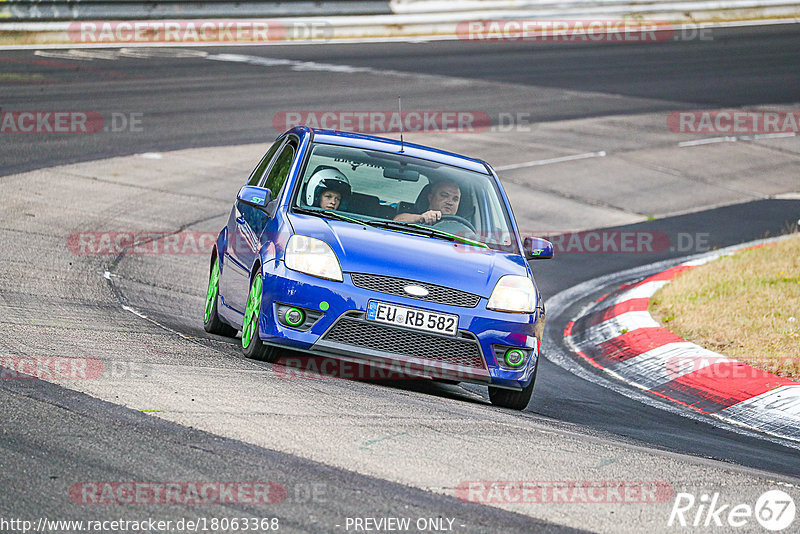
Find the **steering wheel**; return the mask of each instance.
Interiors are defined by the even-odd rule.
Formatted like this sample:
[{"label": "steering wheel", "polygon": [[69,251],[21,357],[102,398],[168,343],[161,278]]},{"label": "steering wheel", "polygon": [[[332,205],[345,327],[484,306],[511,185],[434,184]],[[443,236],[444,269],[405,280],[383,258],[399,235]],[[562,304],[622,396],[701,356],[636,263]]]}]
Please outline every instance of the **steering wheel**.
[{"label": "steering wheel", "polygon": [[447,222],[451,222],[460,224],[466,227],[474,233],[477,233],[475,228],[473,224],[468,220],[460,216],[454,215],[443,214],[438,222],[433,225],[435,227],[439,225]]}]

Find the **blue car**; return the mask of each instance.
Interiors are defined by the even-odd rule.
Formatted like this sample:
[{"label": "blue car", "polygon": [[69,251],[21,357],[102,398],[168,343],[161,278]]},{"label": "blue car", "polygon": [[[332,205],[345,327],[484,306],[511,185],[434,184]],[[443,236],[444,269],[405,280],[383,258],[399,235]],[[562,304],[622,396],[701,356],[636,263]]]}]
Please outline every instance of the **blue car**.
[{"label": "blue car", "polygon": [[531,237],[522,241],[507,198],[495,172],[486,162],[414,144],[360,134],[296,127],[281,135],[263,157],[238,194],[226,226],[219,233],[211,258],[204,326],[209,333],[234,337],[240,330],[242,348],[246,357],[273,362],[288,349],[390,371],[400,371],[406,376],[487,385],[493,405],[523,410],[531,398],[539,361],[546,312],[527,260],[552,258],[554,248],[547,240]]}]

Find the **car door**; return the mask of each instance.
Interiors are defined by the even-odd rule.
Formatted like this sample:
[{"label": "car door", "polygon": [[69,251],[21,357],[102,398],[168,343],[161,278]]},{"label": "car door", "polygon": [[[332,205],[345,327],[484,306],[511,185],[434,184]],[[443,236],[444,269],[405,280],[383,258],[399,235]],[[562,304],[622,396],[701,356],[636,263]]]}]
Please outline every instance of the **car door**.
[{"label": "car door", "polygon": [[[219,284],[222,303],[225,307],[234,310],[238,313],[243,315],[246,298],[242,300],[242,288],[246,287],[245,291],[249,291],[249,266],[242,263],[238,249],[247,245],[242,239],[242,233],[239,228],[240,221],[244,221],[242,210],[249,211],[250,206],[245,205],[237,200],[231,210],[227,224],[227,232],[228,240],[221,268]],[[258,186],[264,179],[276,154],[285,142],[285,137],[280,137],[267,151],[249,177],[245,185]]]},{"label": "car door", "polygon": [[[228,251],[235,274],[231,277],[235,287],[232,293],[233,298],[228,304],[240,314],[244,313],[249,288],[251,271],[264,243],[262,237],[272,232],[264,232],[272,221],[269,212],[273,213],[281,191],[296,156],[299,143],[297,136],[290,135],[280,140],[280,144],[258,179],[252,176],[248,184],[266,188],[271,191],[273,200],[266,210],[258,208],[237,200],[229,221],[229,242]],[[258,175],[258,168],[253,174]]]}]

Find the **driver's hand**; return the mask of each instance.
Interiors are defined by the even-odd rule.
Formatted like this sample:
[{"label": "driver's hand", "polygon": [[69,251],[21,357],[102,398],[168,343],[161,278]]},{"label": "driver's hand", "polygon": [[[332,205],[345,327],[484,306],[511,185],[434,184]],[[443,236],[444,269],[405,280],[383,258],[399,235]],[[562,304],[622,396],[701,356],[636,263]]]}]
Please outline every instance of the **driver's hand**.
[{"label": "driver's hand", "polygon": [[420,221],[418,222],[429,224],[433,224],[437,222],[441,219],[442,215],[441,211],[435,210],[428,210],[420,215]]}]

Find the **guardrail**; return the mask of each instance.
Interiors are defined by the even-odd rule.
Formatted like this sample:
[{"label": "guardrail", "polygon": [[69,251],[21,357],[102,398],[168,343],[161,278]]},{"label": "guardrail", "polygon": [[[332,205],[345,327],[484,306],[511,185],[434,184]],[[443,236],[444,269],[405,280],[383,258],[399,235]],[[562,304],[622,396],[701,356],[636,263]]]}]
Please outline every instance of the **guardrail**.
[{"label": "guardrail", "polygon": [[233,18],[244,18],[349,15],[369,15],[392,14],[388,0],[292,0],[270,1],[240,0],[217,0],[202,2],[189,0],[39,0],[7,0],[0,3],[0,20],[10,22],[92,20],[115,20],[189,19],[226,17]]},{"label": "guardrail", "polygon": [[[777,3],[771,0],[457,0],[390,0],[391,11],[397,14],[439,14],[451,12],[470,12],[478,14],[496,14],[501,13],[512,14],[531,13],[558,8],[566,12],[581,10],[606,11],[620,5],[630,11],[662,11],[676,5],[687,5],[694,8],[715,9],[724,9],[742,6],[751,7],[771,6]],[[798,3],[789,1],[780,3]]]},{"label": "guardrail", "polygon": [[0,0],[0,26],[5,23],[105,20],[134,20],[313,17],[394,15],[397,24],[410,24],[472,19],[532,18],[589,16],[654,15],[663,13],[724,12],[729,19],[732,11],[741,11],[739,18],[770,18],[776,16],[797,16],[800,0],[491,0],[227,0],[211,0],[203,2],[192,0]]}]

